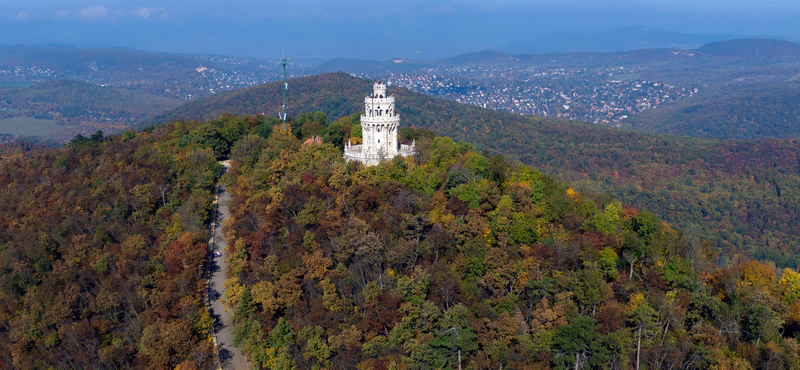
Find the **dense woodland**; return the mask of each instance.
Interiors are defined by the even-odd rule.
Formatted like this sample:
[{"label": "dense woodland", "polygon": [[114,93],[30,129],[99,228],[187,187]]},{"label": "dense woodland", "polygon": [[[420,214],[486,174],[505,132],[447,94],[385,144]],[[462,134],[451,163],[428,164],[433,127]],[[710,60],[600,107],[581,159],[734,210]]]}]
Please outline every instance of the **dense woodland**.
[{"label": "dense woodland", "polygon": [[[781,269],[737,255],[719,267],[709,245],[674,228],[646,210],[630,208],[608,196],[578,189],[526,165],[509,163],[503,156],[477,152],[472,145],[420,130],[403,130],[403,140],[416,139],[420,150],[415,158],[400,158],[369,168],[343,161],[340,149],[330,143],[301,145],[307,134],[295,138],[267,120],[231,146],[232,170],[221,178],[233,195],[231,220],[225,224],[232,275],[226,283],[227,298],[236,322],[234,340],[256,368],[275,369],[527,369],[800,369],[800,275],[794,269]],[[322,128],[323,135],[348,131],[352,117]],[[318,131],[319,122],[310,114],[294,132]],[[235,127],[246,120],[228,117],[224,126]]]},{"label": "dense woodland", "polygon": [[206,284],[202,276],[207,247],[207,220],[212,201],[212,189],[223,170],[217,159],[237,137],[236,131],[225,131],[211,123],[165,125],[136,135],[133,131],[107,138],[100,132],[88,137],[78,136],[67,146],[56,149],[6,144],[0,153],[0,328],[0,369],[117,369],[122,368],[167,369],[211,368],[213,349],[209,335],[214,321],[203,303]]},{"label": "dense woodland", "polygon": [[[343,161],[336,139],[357,138],[356,115],[329,124],[323,114],[304,114],[294,118],[289,135],[275,119],[258,116],[226,116],[206,122],[171,122],[138,134],[80,136],[61,149],[6,145],[0,160],[2,223],[0,231],[0,363],[7,368],[92,368],[203,369],[213,367],[210,334],[213,322],[203,303],[202,263],[207,251],[205,235],[214,182],[221,181],[233,195],[231,220],[225,224],[232,274],[226,284],[226,299],[236,319],[235,340],[255,368],[404,369],[455,368],[553,369],[579,368],[800,369],[800,273],[735,255],[722,266],[708,244],[666,224],[646,210],[627,207],[609,196],[576,187],[524,165],[422,129],[403,129],[403,140],[417,140],[419,155],[369,168]],[[218,158],[230,157],[233,168],[222,176]],[[325,144],[300,144],[314,134],[327,138]]]},{"label": "dense woodland", "polygon": [[[472,143],[479,150],[487,149],[502,154],[512,163],[520,161],[545,173],[572,182],[578,187],[612,195],[626,205],[648,209],[669,223],[696,237],[710,241],[713,249],[726,253],[725,260],[742,252],[761,260],[772,260],[780,266],[795,267],[800,264],[800,156],[800,144],[792,140],[761,139],[748,141],[716,140],[646,133],[557,120],[503,113],[434,98],[400,88],[390,87],[389,92],[397,97],[397,108],[405,127],[413,126]],[[363,109],[363,99],[371,90],[371,82],[340,73],[334,73],[290,80],[290,115],[320,111],[332,119],[349,116]],[[160,116],[160,120],[179,119],[208,119],[225,113],[246,114],[278,111],[282,101],[282,84],[268,84],[216,95],[188,103]]]}]

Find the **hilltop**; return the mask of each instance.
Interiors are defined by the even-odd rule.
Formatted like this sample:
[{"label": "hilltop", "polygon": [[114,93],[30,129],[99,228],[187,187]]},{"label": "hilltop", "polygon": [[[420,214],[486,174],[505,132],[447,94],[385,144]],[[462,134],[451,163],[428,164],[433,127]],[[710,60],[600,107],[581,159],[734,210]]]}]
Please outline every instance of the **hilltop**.
[{"label": "hilltop", "polygon": [[[717,249],[726,251],[745,250],[760,258],[769,258],[781,264],[792,265],[800,262],[796,247],[800,233],[800,179],[797,160],[800,144],[784,140],[726,141],[664,135],[615,129],[609,127],[510,114],[455,103],[394,87],[388,91],[396,96],[403,126],[430,129],[437,133],[473,143],[478,149],[496,152],[587,188],[609,193],[627,204],[649,209],[670,223],[711,241]],[[361,111],[364,97],[370,92],[370,81],[339,73],[290,79],[290,115],[321,110],[329,117],[343,117]],[[158,117],[160,121],[204,119],[225,113],[238,115],[277,110],[282,102],[281,84],[267,84],[237,91],[220,94],[183,105]]]},{"label": "hilltop", "polygon": [[[482,155],[468,143],[423,134],[420,130],[405,130],[403,139],[418,136],[419,151],[415,157],[400,157],[371,168],[343,161],[342,152],[331,144],[301,145],[301,141],[276,130],[266,137],[254,129],[231,150],[230,190],[232,194],[230,223],[226,223],[231,267],[226,301],[234,319],[234,340],[256,368],[423,369],[548,369],[597,368],[634,369],[639,362],[643,367],[712,368],[712,364],[736,363],[745,368],[792,367],[799,355],[796,337],[797,314],[779,315],[800,303],[796,295],[800,273],[786,268],[779,278],[769,265],[737,256],[725,268],[714,264],[712,254],[702,243],[677,231],[647,211],[625,207],[607,196],[571,186],[525,165],[508,163],[501,155]],[[226,117],[211,124],[221,129],[250,117]],[[743,329],[721,335],[730,324]]]}]

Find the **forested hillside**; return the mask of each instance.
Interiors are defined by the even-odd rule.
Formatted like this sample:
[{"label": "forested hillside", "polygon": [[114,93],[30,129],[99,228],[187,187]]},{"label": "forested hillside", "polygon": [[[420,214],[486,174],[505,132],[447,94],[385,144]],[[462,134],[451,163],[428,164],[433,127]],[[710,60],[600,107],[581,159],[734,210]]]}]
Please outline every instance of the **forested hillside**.
[{"label": "forested hillside", "polygon": [[642,112],[622,121],[627,126],[639,130],[678,135],[728,139],[747,139],[773,137],[778,138],[800,138],[800,84],[794,83],[740,86],[736,85],[716,86],[703,89],[699,95]]},{"label": "forested hillside", "polygon": [[[649,209],[667,222],[710,242],[714,249],[732,255],[738,251],[785,266],[797,266],[800,262],[800,163],[798,159],[800,144],[790,140],[725,141],[643,133],[585,124],[503,113],[434,98],[391,86],[389,92],[395,95],[403,127],[416,126],[474,144],[477,148],[503,154],[512,162],[518,160],[543,172],[574,182],[577,186],[610,194],[627,205]],[[371,82],[338,73],[289,80],[291,115],[320,110],[332,118],[348,116],[363,109],[363,97],[369,94]],[[178,118],[205,119],[227,112],[236,115],[278,111],[282,101],[281,84],[268,84],[213,96],[183,105],[159,117],[161,121]]]},{"label": "forested hillside", "polygon": [[[308,112],[321,111],[334,118],[350,115],[363,109],[363,99],[372,91],[370,81],[352,77],[343,73],[330,73],[307,77],[289,79],[288,113],[293,116]],[[200,120],[211,119],[226,114],[242,115],[267,114],[273,116],[280,111],[283,104],[283,82],[275,82],[217,94],[212,96],[188,102],[155,117],[143,123],[142,127],[178,119],[196,119]]]},{"label": "forested hillside", "polygon": [[[301,145],[304,136],[347,137],[356,121],[354,116],[328,123],[323,114],[305,114],[294,120],[293,135],[282,130],[279,121],[261,116],[227,116],[204,122],[172,122],[136,134],[79,136],[68,146],[56,149],[15,145],[4,145],[0,159],[0,366],[4,368],[213,369],[213,348],[208,336],[214,323],[203,303],[202,266],[213,183],[221,181],[233,195],[231,220],[226,223],[231,275],[225,286],[226,300],[236,320],[235,341],[257,369],[416,369],[447,368],[570,369],[575,367],[610,368],[800,369],[800,275],[794,269],[778,269],[736,253],[722,267],[707,244],[671,226],[646,210],[628,207],[602,193],[585,190],[498,155],[479,154],[472,146],[420,129],[403,129],[403,141],[417,139],[419,154],[369,168],[343,161],[341,150],[331,143]],[[223,176],[217,160],[229,156],[233,168]]]},{"label": "forested hillside", "polygon": [[211,191],[222,171],[217,157],[226,155],[232,142],[249,129],[245,121],[226,126],[221,122],[164,125],[135,135],[133,131],[107,138],[100,132],[90,137],[79,136],[62,149],[34,148],[5,144],[0,151],[0,338],[0,369],[111,369],[130,368],[153,369],[207,369],[213,367],[213,346],[209,336],[214,321],[203,303],[206,283],[202,276],[208,234],[206,224],[213,198]]},{"label": "forested hillside", "polygon": [[111,119],[116,123],[122,123],[133,124],[179,105],[181,101],[153,95],[138,91],[130,91],[108,88],[84,82],[68,80],[55,80],[27,87],[9,88],[0,88],[0,108],[10,108],[13,112],[1,112],[6,116],[15,112],[41,118],[56,119],[61,123],[74,124],[86,121],[104,122]]},{"label": "forested hillside", "polygon": [[[800,274],[790,268],[777,272],[771,267],[736,254],[724,268],[718,268],[705,244],[676,230],[646,210],[630,208],[608,196],[576,188],[522,164],[512,164],[500,155],[486,156],[475,151],[471,145],[418,130],[404,130],[404,140],[416,138],[420,151],[415,158],[401,158],[370,168],[343,161],[341,151],[330,143],[305,145],[267,121],[231,147],[231,171],[222,178],[232,195],[232,219],[226,225],[232,275],[226,283],[227,299],[236,321],[235,343],[242,348],[255,368],[272,369],[606,369],[800,369],[800,347],[796,338],[800,321]],[[348,119],[322,128],[324,132],[337,131],[353,123]],[[320,128],[317,120],[307,120],[295,131],[304,132]]]}]

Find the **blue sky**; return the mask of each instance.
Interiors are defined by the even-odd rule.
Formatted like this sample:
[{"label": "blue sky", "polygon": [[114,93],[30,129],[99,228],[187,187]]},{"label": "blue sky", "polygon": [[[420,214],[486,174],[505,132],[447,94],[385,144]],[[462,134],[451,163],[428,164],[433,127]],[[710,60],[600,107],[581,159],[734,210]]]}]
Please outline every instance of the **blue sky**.
[{"label": "blue sky", "polygon": [[4,0],[0,6],[0,44],[61,44],[92,47],[119,46],[155,51],[209,53],[271,58],[285,49],[288,55],[320,58],[343,57],[378,59],[401,57],[436,59],[471,51],[500,48],[506,45],[523,42],[554,32],[591,33],[627,26],[645,26],[679,32],[713,34],[770,35],[800,39],[800,2],[784,0],[633,1],[548,0],[534,1],[509,0],[489,1],[468,0],[450,1],[389,0],[385,1],[348,0],[204,1],[172,0],[147,1],[139,0],[76,0],[72,1],[34,0]]}]

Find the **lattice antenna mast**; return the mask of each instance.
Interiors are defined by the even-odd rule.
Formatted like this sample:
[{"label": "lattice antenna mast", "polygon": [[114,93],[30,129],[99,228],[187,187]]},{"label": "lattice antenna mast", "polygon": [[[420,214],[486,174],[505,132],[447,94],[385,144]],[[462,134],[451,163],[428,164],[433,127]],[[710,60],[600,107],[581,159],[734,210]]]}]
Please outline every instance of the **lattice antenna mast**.
[{"label": "lattice antenna mast", "polygon": [[288,63],[288,58],[286,57],[284,52],[280,62],[283,67],[283,80],[284,84],[283,99],[284,100],[282,108],[282,112],[280,113],[280,117],[283,121],[283,127],[284,131],[288,133],[287,116],[287,101],[288,83],[286,82],[287,74],[287,70],[286,70]]}]

